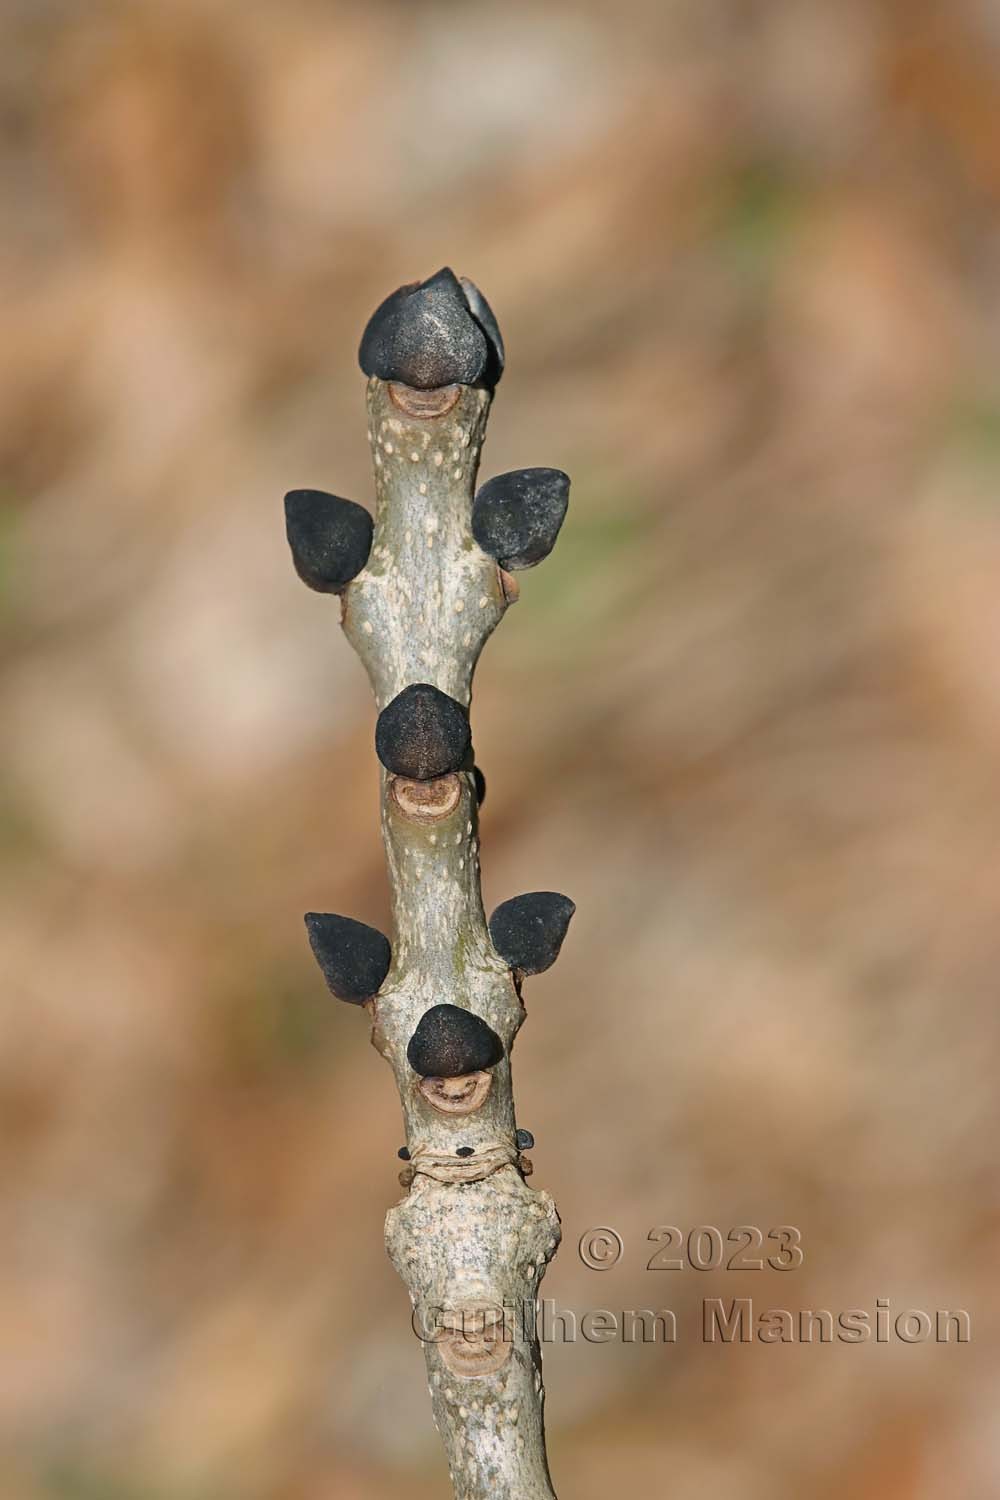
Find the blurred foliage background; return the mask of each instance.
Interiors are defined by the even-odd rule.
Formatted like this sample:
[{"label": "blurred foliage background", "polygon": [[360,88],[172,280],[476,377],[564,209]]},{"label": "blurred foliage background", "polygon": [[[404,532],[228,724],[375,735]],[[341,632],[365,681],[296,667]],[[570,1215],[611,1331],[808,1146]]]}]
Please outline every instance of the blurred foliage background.
[{"label": "blurred foliage background", "polygon": [[[536,1177],[559,1201],[567,1241],[542,1290],[564,1308],[673,1307],[681,1329],[676,1346],[556,1345],[546,1351],[552,1465],[561,1495],[596,1500],[612,1490],[688,1497],[985,1497],[1000,1489],[996,1331],[1000,668],[1000,12],[990,0],[621,0],[617,5],[419,0],[6,1],[3,14],[0,610],[3,632],[0,929],[3,957],[0,1483],[5,1500],[426,1500],[448,1493],[405,1295],[381,1252],[382,1213],[397,1196],[398,1102],[359,1015],[328,1000],[301,930],[310,907],[387,923],[369,689],[327,602],[297,584],[283,541],[282,492],[311,484],[371,502],[357,338],[386,292],[447,263],[481,283],[509,344],[483,469],[564,466],[575,483],[562,540],[487,649],[477,680],[474,734],[490,789],[483,816],[487,907],[523,889],[566,889],[580,908],[559,966],[526,989],[530,1017],[516,1054],[520,1120],[537,1134]],[[764,1307],[968,1308],[972,1344],[707,1347],[698,1337],[701,1298],[742,1294]],[[659,1223],[801,1227],[807,1258],[797,1273],[646,1272],[648,1229]],[[614,1272],[588,1272],[573,1247],[591,1224],[615,1225],[627,1250]]]}]

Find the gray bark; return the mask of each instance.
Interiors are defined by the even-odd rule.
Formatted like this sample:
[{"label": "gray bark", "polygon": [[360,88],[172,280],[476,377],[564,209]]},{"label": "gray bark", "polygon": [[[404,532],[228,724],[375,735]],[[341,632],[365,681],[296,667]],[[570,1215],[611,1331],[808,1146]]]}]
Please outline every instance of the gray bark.
[{"label": "gray bark", "polygon": [[[424,1346],[433,1414],[446,1449],[456,1500],[554,1500],[544,1446],[541,1357],[531,1322],[540,1280],[561,1236],[552,1198],[527,1186],[517,1147],[509,1054],[524,1013],[515,977],[491,945],[480,894],[477,800],[471,769],[419,784],[381,772],[381,815],[394,917],[391,970],[370,1004],[374,1044],[393,1069],[401,1099],[411,1163],[400,1176],[408,1194],[387,1214],[387,1251],[408,1288]],[[468,707],[474,668],[482,647],[516,593],[512,581],[474,541],[470,527],[473,493],[491,395],[470,385],[420,393],[372,378],[368,386],[369,435],[374,459],[377,503],[373,544],[367,566],[344,590],[343,629],[368,671],[379,710],[412,682],[430,682]],[[424,1011],[443,1002],[476,1011],[504,1042],[505,1058],[488,1073],[434,1090],[408,1066],[406,1046]],[[459,1145],[474,1148],[472,1156],[456,1156]]]}]

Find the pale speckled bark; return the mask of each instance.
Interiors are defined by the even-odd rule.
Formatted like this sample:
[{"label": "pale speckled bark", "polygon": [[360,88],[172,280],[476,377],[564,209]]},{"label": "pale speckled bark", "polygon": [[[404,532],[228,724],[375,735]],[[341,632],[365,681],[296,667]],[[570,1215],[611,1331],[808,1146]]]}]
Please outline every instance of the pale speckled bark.
[{"label": "pale speckled bark", "polygon": [[[394,922],[392,967],[371,1009],[374,1044],[395,1070],[414,1175],[408,1194],[386,1217],[386,1243],[391,1259],[408,1287],[419,1328],[435,1335],[424,1343],[433,1413],[446,1448],[456,1500],[554,1500],[545,1457],[540,1351],[524,1309],[533,1310],[541,1276],[560,1239],[558,1214],[549,1195],[529,1189],[519,1170],[509,1061],[497,1064],[485,1103],[469,1115],[442,1114],[427,1101],[406,1058],[407,1043],[425,1010],[442,1002],[473,1010],[493,1027],[509,1051],[525,1013],[512,974],[491,945],[481,902],[477,806],[471,769],[440,780],[442,816],[416,815],[393,793],[393,777],[382,771],[382,824],[392,895]],[[472,538],[470,509],[491,394],[478,388],[457,387],[454,407],[437,417],[410,416],[393,400],[393,387],[371,378],[368,388],[369,431],[376,473],[376,523],[370,562],[343,595],[343,627],[369,673],[379,710],[412,682],[430,682],[468,706],[477,656],[507,607],[503,575]],[[457,1157],[459,1145],[475,1148],[472,1157]]]}]

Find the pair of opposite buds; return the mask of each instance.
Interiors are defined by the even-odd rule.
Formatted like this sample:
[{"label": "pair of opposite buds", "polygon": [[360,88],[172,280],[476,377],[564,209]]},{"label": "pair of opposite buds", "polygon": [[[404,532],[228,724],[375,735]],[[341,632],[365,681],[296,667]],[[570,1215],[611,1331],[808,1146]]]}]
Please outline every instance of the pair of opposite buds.
[{"label": "pair of opposite buds", "polygon": [[[384,934],[368,925],[338,914],[309,913],[304,917],[310,944],[330,991],[341,1000],[361,1006],[376,995],[387,976],[391,962],[391,946]],[[421,1019],[410,1040],[406,1054],[411,1067],[423,1078],[457,1078],[492,1069],[504,1056],[504,1046],[495,1032],[476,1013],[445,1003],[431,1008]],[[523,977],[544,972],[556,961],[576,905],[566,896],[553,892],[530,892],[501,903],[489,918],[488,929],[495,950],[520,981]]]},{"label": "pair of opposite buds", "polygon": [[[449,1116],[467,1116],[482,1107],[491,1089],[493,1069],[505,1058],[504,1042],[482,1017],[470,1010],[446,1002],[429,1008],[421,1017],[407,1044],[407,1061],[419,1079],[419,1092],[434,1110]],[[310,944],[332,994],[350,1003],[363,1004],[375,997],[391,965],[391,946],[379,930],[341,915],[309,913],[305,919]],[[555,962],[576,906],[570,899],[555,892],[532,892],[511,899],[497,907],[487,924],[494,948],[511,969],[518,986],[525,975],[543,972]],[[534,1144],[529,1132],[517,1131],[516,1143],[520,1153]],[[456,1150],[457,1156],[472,1156],[474,1148],[463,1146]],[[525,1176],[532,1168],[524,1155],[518,1157]],[[409,1161],[408,1148],[402,1148],[401,1159]]]},{"label": "pair of opposite buds", "polygon": [[[536,565],[551,553],[567,510],[570,481],[563,471],[539,467],[512,471],[496,476],[478,490],[472,506],[472,531],[478,545],[507,571],[525,570]],[[364,569],[371,551],[374,521],[366,508],[354,502],[317,489],[291,490],[285,497],[286,532],[296,570],[302,581],[317,592],[340,593]]]}]

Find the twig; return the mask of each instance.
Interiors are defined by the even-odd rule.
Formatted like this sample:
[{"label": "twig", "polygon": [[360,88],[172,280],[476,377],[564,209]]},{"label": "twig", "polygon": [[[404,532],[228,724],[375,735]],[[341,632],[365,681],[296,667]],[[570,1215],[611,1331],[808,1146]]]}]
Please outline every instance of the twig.
[{"label": "twig", "polygon": [[426,282],[399,289],[375,312],[361,342],[376,486],[376,520],[351,502],[315,491],[293,491],[286,499],[287,531],[297,572],[313,589],[341,594],[343,628],[369,673],[377,704],[376,749],[382,765],[380,808],[393,905],[394,940],[347,918],[312,913],[306,919],[310,940],[331,991],[370,1012],[374,1045],[394,1070],[405,1118],[404,1199],[387,1213],[385,1237],[389,1255],[408,1288],[424,1345],[434,1417],[447,1451],[456,1500],[554,1500],[545,1454],[541,1360],[533,1319],[539,1283],[561,1236],[552,1198],[528,1188],[530,1133],[516,1129],[509,1054],[524,1015],[520,994],[523,978],[553,963],[573,912],[572,901],[540,891],[504,903],[486,923],[480,894],[478,808],[485,787],[472,755],[468,713],[473,672],[482,646],[518,592],[509,570],[533,566],[551,550],[566,510],[569,480],[557,470],[533,469],[497,477],[473,493],[492,392],[503,368],[503,345],[492,313],[476,287],[445,269]]}]

